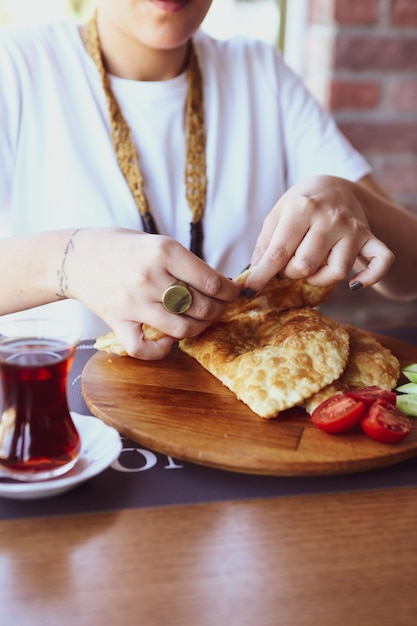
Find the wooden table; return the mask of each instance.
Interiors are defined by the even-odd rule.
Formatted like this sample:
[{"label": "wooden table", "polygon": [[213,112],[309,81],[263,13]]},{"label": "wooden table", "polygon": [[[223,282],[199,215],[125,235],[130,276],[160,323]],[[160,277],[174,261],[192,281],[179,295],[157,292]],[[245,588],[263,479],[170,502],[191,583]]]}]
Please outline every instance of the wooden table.
[{"label": "wooden table", "polygon": [[417,621],[417,486],[352,492],[233,501],[124,510],[107,513],[0,521],[0,626],[163,626],[412,626]]},{"label": "wooden table", "polygon": [[417,611],[417,487],[390,490],[170,507],[123,511],[107,514],[1,522],[0,527],[0,623],[4,626],[72,625],[87,626],[127,625],[210,626],[217,624],[233,626],[354,626],[410,626],[415,623]]}]

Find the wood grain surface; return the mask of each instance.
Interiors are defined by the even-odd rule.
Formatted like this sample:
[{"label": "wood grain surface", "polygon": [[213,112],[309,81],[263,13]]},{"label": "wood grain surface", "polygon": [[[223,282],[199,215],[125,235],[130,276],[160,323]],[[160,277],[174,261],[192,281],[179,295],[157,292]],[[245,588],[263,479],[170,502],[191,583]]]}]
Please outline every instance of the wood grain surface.
[{"label": "wood grain surface", "polygon": [[126,510],[108,513],[4,521],[0,523],[0,625],[5,626],[390,626],[415,626],[417,611],[417,530],[417,488],[354,492]]},{"label": "wood grain surface", "polygon": [[[277,419],[265,420],[256,415],[192,358],[175,348],[167,358],[159,361],[142,361],[127,357],[112,356],[98,351],[87,363],[82,374],[82,390],[86,403],[93,414],[118,430],[123,435],[146,447],[181,460],[232,471],[256,474],[305,476],[359,472],[390,465],[417,455],[417,428],[404,440],[398,444],[378,444],[359,431],[341,435],[328,435],[314,426],[305,412],[298,408],[281,413]],[[402,366],[417,360],[417,347],[394,339],[375,335],[377,339],[398,357]]]}]

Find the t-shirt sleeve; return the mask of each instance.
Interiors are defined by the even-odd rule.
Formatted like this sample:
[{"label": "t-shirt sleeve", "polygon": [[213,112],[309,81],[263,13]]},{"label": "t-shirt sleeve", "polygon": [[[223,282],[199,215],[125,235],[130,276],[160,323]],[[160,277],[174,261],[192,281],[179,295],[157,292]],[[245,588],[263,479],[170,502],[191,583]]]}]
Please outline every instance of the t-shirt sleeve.
[{"label": "t-shirt sleeve", "polygon": [[290,186],[301,180],[310,176],[324,174],[342,177],[354,181],[358,180],[370,172],[371,168],[366,160],[349,142],[339,129],[329,112],[319,104],[300,79],[284,62],[281,56],[277,52],[276,61],[277,82],[282,130],[287,169],[287,182]]},{"label": "t-shirt sleeve", "polygon": [[19,126],[19,119],[21,112],[21,90],[19,80],[19,72],[8,45],[6,37],[0,37],[0,215],[3,215],[10,201],[12,174],[16,156],[16,148]]}]

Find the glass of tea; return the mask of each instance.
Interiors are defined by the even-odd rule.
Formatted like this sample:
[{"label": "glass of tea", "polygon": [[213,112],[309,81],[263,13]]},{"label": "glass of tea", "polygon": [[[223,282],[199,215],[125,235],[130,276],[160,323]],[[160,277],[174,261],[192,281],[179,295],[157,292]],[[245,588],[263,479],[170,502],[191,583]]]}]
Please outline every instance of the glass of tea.
[{"label": "glass of tea", "polygon": [[77,329],[70,322],[48,319],[17,319],[13,321],[0,322],[0,473],[14,479],[29,481],[45,480],[64,474],[74,466],[80,454],[80,438],[70,414],[67,399],[67,378],[80,337]]}]

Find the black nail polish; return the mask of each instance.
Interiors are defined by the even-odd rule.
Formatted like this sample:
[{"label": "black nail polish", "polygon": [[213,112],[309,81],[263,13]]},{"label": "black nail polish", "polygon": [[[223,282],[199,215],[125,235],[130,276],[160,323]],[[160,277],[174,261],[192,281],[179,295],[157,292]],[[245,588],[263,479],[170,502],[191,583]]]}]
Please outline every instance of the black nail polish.
[{"label": "black nail polish", "polygon": [[254,298],[255,297],[257,292],[254,289],[250,288],[245,288],[244,290],[243,288],[242,294],[245,298],[250,299]]},{"label": "black nail polish", "polygon": [[351,291],[355,291],[360,289],[364,286],[363,285],[361,282],[357,281],[352,283],[349,285]]}]

